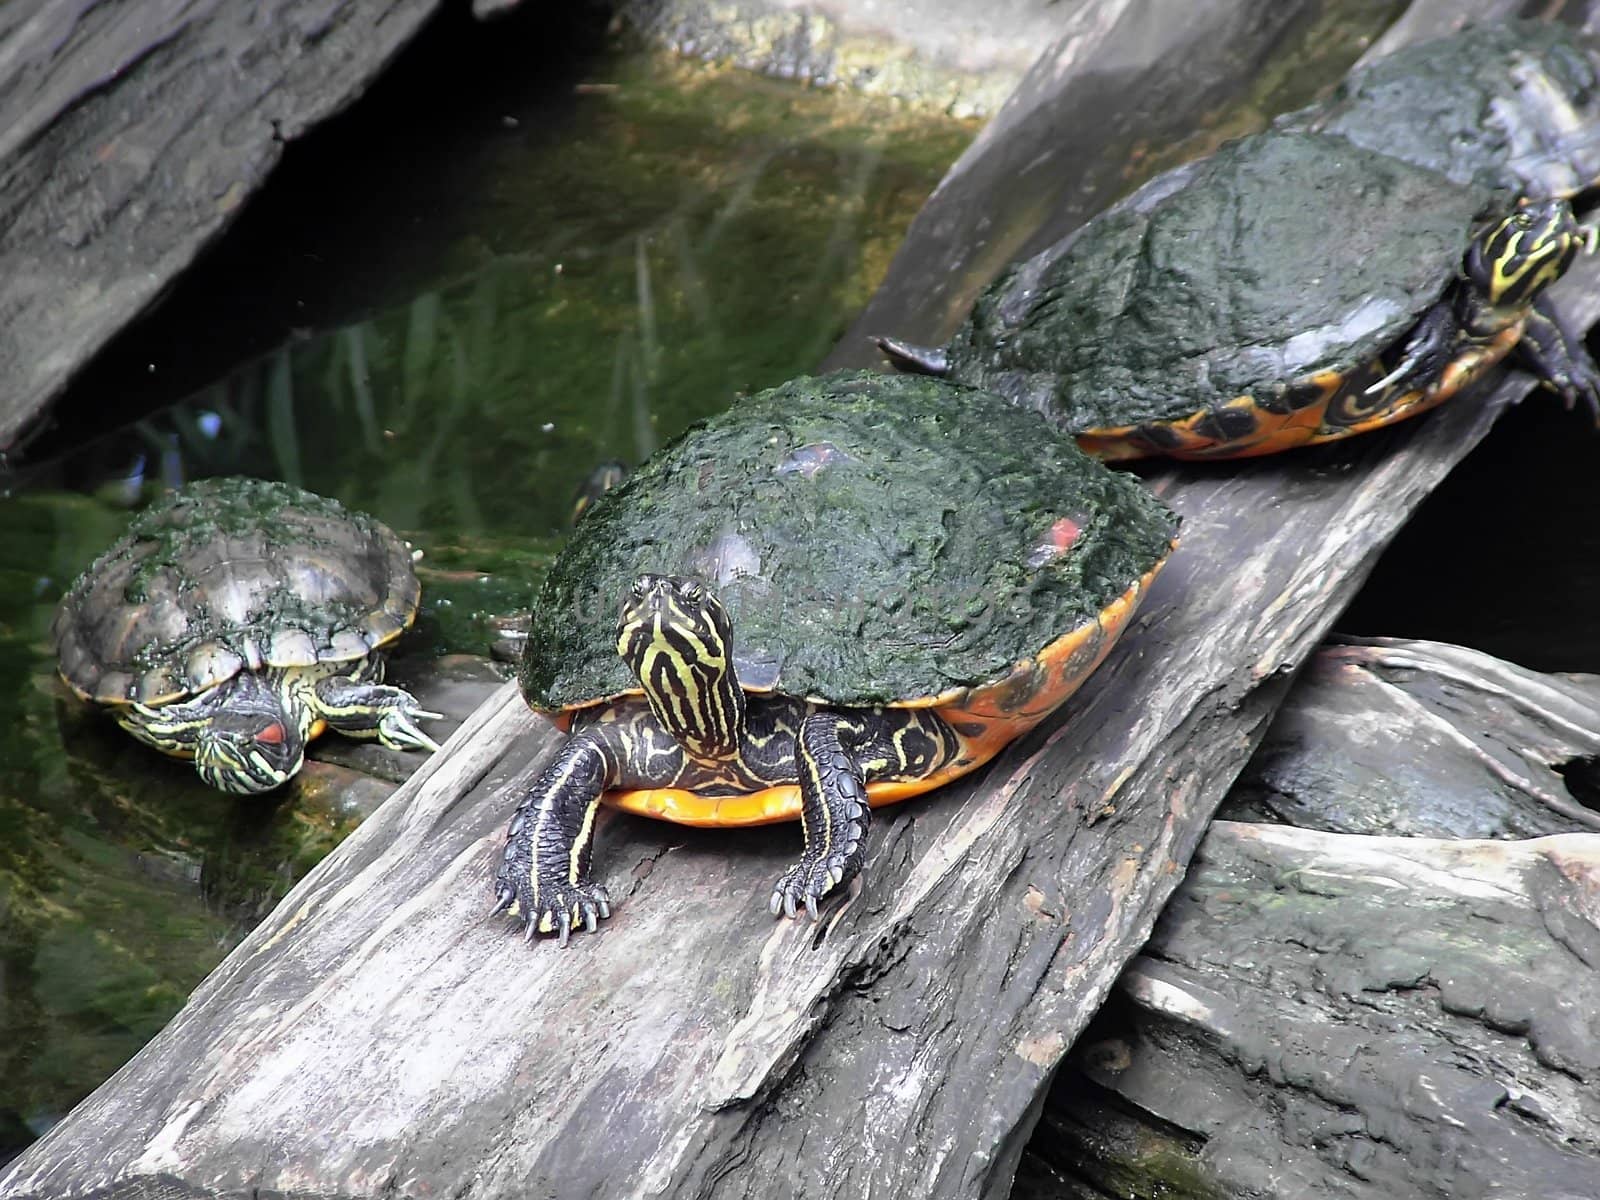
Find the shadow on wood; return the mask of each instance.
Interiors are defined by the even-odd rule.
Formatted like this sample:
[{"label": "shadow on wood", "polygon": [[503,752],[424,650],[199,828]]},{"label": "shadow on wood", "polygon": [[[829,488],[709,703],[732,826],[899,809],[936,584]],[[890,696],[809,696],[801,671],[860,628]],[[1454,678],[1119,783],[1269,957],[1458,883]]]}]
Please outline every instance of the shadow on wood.
[{"label": "shadow on wood", "polygon": [[276,165],[286,144],[354,100],[441,5],[439,0],[276,0],[248,5],[182,0],[139,0],[138,4],[15,0],[0,6],[0,286],[0,452],[13,445],[24,427],[107,341],[150,305],[224,228]]}]

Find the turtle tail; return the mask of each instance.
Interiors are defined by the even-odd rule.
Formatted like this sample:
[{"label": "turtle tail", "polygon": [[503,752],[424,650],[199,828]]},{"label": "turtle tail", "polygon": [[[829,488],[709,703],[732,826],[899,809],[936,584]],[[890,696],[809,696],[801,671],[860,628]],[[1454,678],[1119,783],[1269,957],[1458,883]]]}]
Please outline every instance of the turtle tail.
[{"label": "turtle tail", "polygon": [[888,337],[873,337],[874,341],[896,369],[901,372],[941,377],[949,374],[948,352],[943,348],[932,348],[919,346]]}]

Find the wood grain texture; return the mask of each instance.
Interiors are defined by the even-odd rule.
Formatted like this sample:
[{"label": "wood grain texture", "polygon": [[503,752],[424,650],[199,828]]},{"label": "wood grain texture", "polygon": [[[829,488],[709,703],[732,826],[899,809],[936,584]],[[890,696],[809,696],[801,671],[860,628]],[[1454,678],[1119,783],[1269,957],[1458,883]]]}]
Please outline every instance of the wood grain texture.
[{"label": "wood grain texture", "polygon": [[276,165],[287,143],[352,101],[439,6],[441,0],[140,0],[133,4],[106,0],[12,0],[0,6],[0,451],[5,450],[90,356],[155,300],[226,226]]},{"label": "wood grain texture", "polygon": [[[484,918],[505,820],[556,740],[508,690],[498,694],[358,832],[307,878],[201,988],[163,1034],[0,1177],[0,1197],[136,1196],[157,1188],[308,1196],[772,1196],[776,1180],[794,1197],[1004,1196],[1054,1068],[1151,930],[1226,789],[1247,759],[1297,669],[1407,515],[1530,384],[1515,375],[1394,430],[1263,462],[1154,471],[1148,482],[1187,518],[1183,544],[1116,652],[1063,711],[971,780],[881,814],[864,878],[818,925],[772,921],[763,908],[773,879],[798,850],[798,830],[694,831],[611,814],[598,833],[597,873],[618,903],[608,924],[564,950],[520,943],[508,921]],[[1600,314],[1600,271],[1588,260],[1563,289],[1585,324]]]}]

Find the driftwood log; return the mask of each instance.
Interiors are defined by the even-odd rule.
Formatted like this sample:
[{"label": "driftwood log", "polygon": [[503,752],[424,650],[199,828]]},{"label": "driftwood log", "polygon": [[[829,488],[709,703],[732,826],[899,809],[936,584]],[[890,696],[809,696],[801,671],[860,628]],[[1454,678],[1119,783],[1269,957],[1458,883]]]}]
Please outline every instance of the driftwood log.
[{"label": "driftwood log", "polygon": [[158,297],[226,226],[276,165],[287,144],[352,101],[441,5],[441,0],[140,0],[134,4],[94,0],[12,0],[0,5],[0,451],[4,451],[89,358]]},{"label": "driftwood log", "polygon": [[1279,822],[1327,832],[1445,838],[1528,838],[1567,832],[1600,831],[1600,795],[1593,764],[1600,759],[1600,677],[1537,673],[1471,649],[1432,642],[1383,639],[1349,639],[1320,649],[1299,677],[1294,690],[1219,812],[1226,820]]},{"label": "driftwood log", "polygon": [[[202,1193],[331,1196],[714,1196],[1004,1196],[1057,1064],[1153,927],[1224,792],[1244,764],[1298,667],[1407,514],[1530,385],[1512,375],[1423,419],[1339,447],[1238,466],[1167,470],[1149,479],[1187,519],[1185,542],[1120,647],[1064,711],[971,781],[884,813],[873,834],[866,878],[817,925],[771,921],[762,901],[798,843],[793,828],[737,833],[687,830],[616,815],[599,831],[598,873],[619,902],[606,928],[566,949],[522,944],[506,921],[484,919],[505,818],[557,740],[506,688],[474,714],[445,748],[295,890],[210,978],[157,1039],[0,1177],[0,1196],[44,1198]],[[1600,271],[1587,261],[1562,289],[1577,320],[1600,317]]]},{"label": "driftwood log", "polygon": [[1017,1200],[1194,1196],[1439,1200],[1589,1198],[1600,1188],[1600,841],[1600,813],[1571,794],[1568,780],[1600,750],[1600,677],[1542,676],[1473,651],[1434,643],[1379,641],[1322,648],[1302,676],[1222,811],[1270,813],[1298,824],[1213,823],[1182,886],[1055,1082],[1018,1177]]}]

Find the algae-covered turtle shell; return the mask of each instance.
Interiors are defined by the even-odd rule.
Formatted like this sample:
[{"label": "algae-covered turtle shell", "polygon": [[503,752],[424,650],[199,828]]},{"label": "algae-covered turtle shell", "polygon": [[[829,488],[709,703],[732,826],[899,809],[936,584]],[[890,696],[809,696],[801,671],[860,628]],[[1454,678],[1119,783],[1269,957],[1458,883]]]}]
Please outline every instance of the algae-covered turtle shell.
[{"label": "algae-covered turtle shell", "polygon": [[377,520],[287,484],[244,478],[221,478],[190,483],[137,515],[126,534],[85,571],[59,605],[53,627],[63,679],[82,697],[104,703],[163,704],[196,694],[248,670],[354,661],[395,639],[415,618],[421,592],[407,545]]},{"label": "algae-covered turtle shell", "polygon": [[1439,172],[1459,183],[1475,182],[1533,196],[1570,196],[1600,180],[1600,40],[1560,23],[1523,20],[1478,26],[1446,38],[1410,45],[1353,72],[1329,100],[1279,118],[1277,128],[1333,133],[1365,148]]},{"label": "algae-covered turtle shell", "polygon": [[1188,169],[1160,179],[1055,247],[1012,270],[983,294],[948,349],[951,375],[1053,413],[1065,428],[1079,431],[1175,418],[1247,395],[1268,403],[1291,382],[1322,373],[1345,373],[1397,342],[1456,277],[1479,215],[1492,198],[1487,190],[1452,183],[1429,171],[1324,135],[1277,132],[1239,139]]},{"label": "algae-covered turtle shell", "polygon": [[925,378],[846,373],[798,380],[736,402],[729,411],[693,427],[595,504],[553,566],[536,600],[520,681],[531,704],[545,710],[576,708],[640,690],[616,651],[617,613],[641,572],[695,577],[716,589],[732,620],[736,669],[744,687],[844,705],[888,704],[938,696],[998,678],[1072,629],[1092,622],[1167,555],[1177,519],[1133,478],[1091,461],[1040,417],[980,391]]}]

